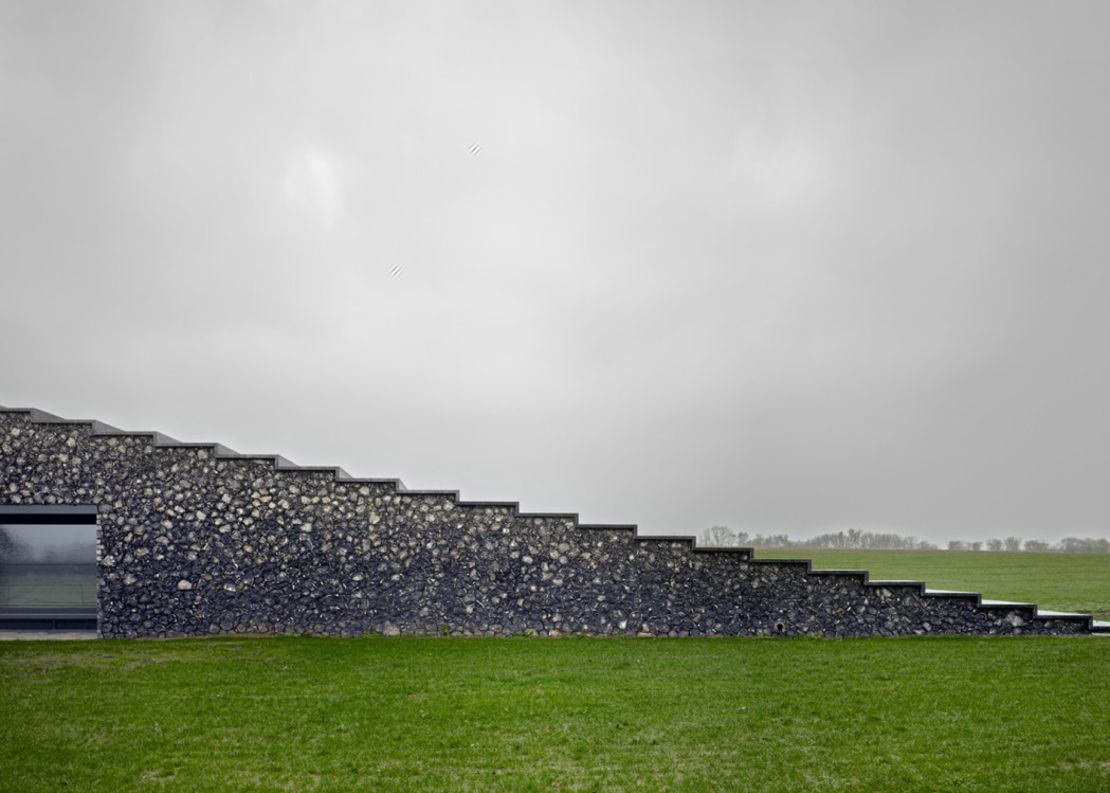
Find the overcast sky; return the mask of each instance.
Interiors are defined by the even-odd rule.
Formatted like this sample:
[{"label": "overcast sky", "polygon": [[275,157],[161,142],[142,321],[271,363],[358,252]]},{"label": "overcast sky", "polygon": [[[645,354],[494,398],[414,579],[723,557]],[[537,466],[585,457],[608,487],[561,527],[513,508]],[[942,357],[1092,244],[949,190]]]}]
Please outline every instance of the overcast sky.
[{"label": "overcast sky", "polygon": [[584,521],[636,522],[649,533],[696,533],[713,524],[799,536],[851,527],[931,538],[1110,536],[1110,2],[518,3],[52,3],[0,2],[0,402],[284,456],[303,464],[340,464],[357,476],[399,476],[411,487],[461,489],[464,498],[519,500],[526,511],[579,511]]}]

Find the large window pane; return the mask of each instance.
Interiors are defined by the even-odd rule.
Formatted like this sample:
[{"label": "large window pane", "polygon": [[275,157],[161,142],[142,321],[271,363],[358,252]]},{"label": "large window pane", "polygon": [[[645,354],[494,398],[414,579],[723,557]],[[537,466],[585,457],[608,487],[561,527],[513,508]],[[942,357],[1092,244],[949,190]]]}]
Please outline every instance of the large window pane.
[{"label": "large window pane", "polygon": [[0,524],[0,609],[96,608],[96,556],[95,525],[36,525]]}]

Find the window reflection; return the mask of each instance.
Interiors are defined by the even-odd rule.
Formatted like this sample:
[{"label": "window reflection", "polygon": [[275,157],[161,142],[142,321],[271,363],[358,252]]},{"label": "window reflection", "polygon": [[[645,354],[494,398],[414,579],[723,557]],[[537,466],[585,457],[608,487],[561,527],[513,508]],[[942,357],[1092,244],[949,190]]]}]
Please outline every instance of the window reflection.
[{"label": "window reflection", "polygon": [[90,608],[96,606],[96,546],[94,525],[34,525],[0,524],[0,608],[16,609],[63,608]]}]

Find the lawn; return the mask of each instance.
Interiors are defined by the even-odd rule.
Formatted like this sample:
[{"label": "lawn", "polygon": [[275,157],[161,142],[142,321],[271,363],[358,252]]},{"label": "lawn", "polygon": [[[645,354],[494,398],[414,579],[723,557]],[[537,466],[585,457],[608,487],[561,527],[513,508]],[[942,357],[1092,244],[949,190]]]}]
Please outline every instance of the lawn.
[{"label": "lawn", "polygon": [[1100,618],[1110,618],[1110,554],[1085,554],[1005,552],[885,551],[831,550],[799,548],[757,548],[756,557],[812,558],[815,568],[850,569],[866,569],[876,578],[925,580],[930,588],[975,591],[987,598],[1033,602],[1044,608],[1093,614]]},{"label": "lawn", "polygon": [[1110,637],[796,639],[464,639],[367,637],[359,639],[249,638],[162,641],[10,642],[0,643],[0,791],[380,791],[725,790],[770,791],[1110,791]]}]

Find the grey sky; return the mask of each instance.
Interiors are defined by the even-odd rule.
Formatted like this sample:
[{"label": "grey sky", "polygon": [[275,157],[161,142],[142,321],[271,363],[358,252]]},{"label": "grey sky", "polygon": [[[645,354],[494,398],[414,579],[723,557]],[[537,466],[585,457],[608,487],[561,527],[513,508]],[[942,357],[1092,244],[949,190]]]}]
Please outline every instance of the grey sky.
[{"label": "grey sky", "polygon": [[279,452],[302,464],[341,464],[357,476],[400,476],[412,487],[460,488],[466,498],[521,500],[523,509],[579,511],[587,521],[639,522],[646,531],[692,534],[713,523],[800,536],[847,526],[934,538],[1110,534],[1110,146],[1110,3],[959,3],[69,3],[0,3],[0,401],[259,452]]}]

